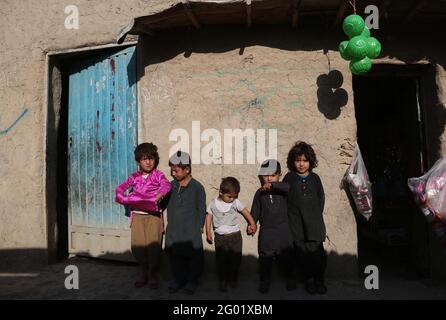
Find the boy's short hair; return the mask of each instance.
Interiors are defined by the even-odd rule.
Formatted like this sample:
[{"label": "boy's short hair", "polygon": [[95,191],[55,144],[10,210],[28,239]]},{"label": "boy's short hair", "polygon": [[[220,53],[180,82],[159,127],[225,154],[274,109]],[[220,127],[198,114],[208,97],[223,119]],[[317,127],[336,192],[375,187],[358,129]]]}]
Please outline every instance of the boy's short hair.
[{"label": "boy's short hair", "polygon": [[240,192],[240,184],[238,180],[236,178],[232,177],[226,177],[222,179],[219,190],[222,194],[230,193],[237,194]]},{"label": "boy's short hair", "polygon": [[281,167],[280,162],[274,159],[268,159],[264,161],[263,161],[258,171],[258,174],[259,176],[270,175],[280,174],[281,172]]},{"label": "boy's short hair", "polygon": [[141,143],[135,148],[134,152],[135,160],[138,162],[142,160],[142,159],[146,157],[150,159],[154,159],[155,161],[155,167],[157,167],[159,163],[159,157],[158,150],[157,146],[152,143]]},{"label": "boy's short hair", "polygon": [[300,156],[304,155],[307,160],[309,161],[310,165],[309,172],[313,169],[318,166],[318,161],[314,150],[311,145],[306,143],[306,142],[301,141],[297,141],[294,145],[290,150],[288,154],[287,161],[287,166],[289,170],[295,172],[296,170],[294,163],[296,160],[298,156]]},{"label": "boy's short hair", "polygon": [[169,159],[169,165],[170,167],[174,166],[178,166],[182,169],[189,168],[191,172],[191,159],[190,155],[186,152],[179,150],[177,152],[172,155]]}]

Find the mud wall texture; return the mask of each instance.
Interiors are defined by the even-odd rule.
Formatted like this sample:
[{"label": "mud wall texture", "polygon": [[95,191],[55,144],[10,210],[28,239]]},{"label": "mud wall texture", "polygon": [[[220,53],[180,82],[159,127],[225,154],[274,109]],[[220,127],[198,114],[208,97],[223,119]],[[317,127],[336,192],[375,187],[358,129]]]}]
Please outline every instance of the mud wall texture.
[{"label": "mud wall texture", "polygon": [[[246,32],[244,28],[212,29],[166,32],[154,37],[140,37],[137,50],[139,111],[139,141],[152,141],[159,146],[161,158],[160,169],[169,174],[167,163],[169,152],[178,140],[170,141],[169,137],[174,129],[183,129],[188,133],[190,151],[202,161],[196,151],[202,151],[208,142],[199,140],[200,148],[192,150],[193,121],[199,121],[198,135],[209,129],[216,129],[207,133],[220,133],[223,151],[225,129],[265,129],[267,141],[271,129],[277,129],[277,156],[286,174],[286,154],[295,141],[303,140],[313,144],[320,163],[315,170],[323,180],[326,196],[325,219],[330,240],[325,247],[330,252],[329,269],[332,274],[352,274],[355,270],[357,248],[356,225],[353,212],[345,193],[338,185],[351,159],[352,146],[357,138],[351,75],[347,63],[338,56],[337,45],[343,36],[337,31],[292,28],[285,27],[256,28]],[[33,261],[44,263],[47,258],[45,251],[55,230],[48,230],[45,179],[46,174],[45,161],[48,150],[46,141],[47,115],[47,78],[46,61],[48,52],[115,43],[118,29],[129,22],[132,17],[151,13],[170,5],[176,1],[113,1],[103,2],[77,1],[80,13],[80,30],[66,30],[64,9],[71,1],[25,1],[1,1],[0,37],[3,45],[0,51],[0,130],[0,250],[23,249],[42,249]],[[417,34],[395,33],[381,41],[385,50],[378,63],[409,63],[432,62],[437,72],[434,90],[439,93],[432,105],[433,139],[438,141],[430,152],[432,159],[446,152],[446,135],[444,131],[444,112],[446,100],[446,58],[443,50],[435,45],[434,36],[421,32]],[[259,185],[256,175],[258,164],[247,164],[245,147],[243,164],[194,164],[192,175],[205,185],[208,201],[216,196],[221,177],[236,176],[241,182],[240,200],[249,208],[254,194]],[[244,254],[257,256],[257,237],[244,236]],[[242,228],[247,225],[241,220]]]}]

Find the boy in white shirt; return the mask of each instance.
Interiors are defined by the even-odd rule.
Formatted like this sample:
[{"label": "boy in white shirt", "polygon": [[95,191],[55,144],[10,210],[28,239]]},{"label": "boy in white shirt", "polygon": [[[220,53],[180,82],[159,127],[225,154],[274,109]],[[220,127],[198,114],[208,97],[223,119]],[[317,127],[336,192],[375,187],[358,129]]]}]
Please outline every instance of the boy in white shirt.
[{"label": "boy in white shirt", "polygon": [[240,185],[237,179],[233,177],[227,177],[222,179],[219,192],[219,197],[212,200],[207,208],[206,223],[206,231],[207,241],[212,244],[213,241],[211,227],[213,226],[215,237],[215,245],[217,272],[219,279],[219,291],[227,291],[228,284],[234,289],[237,285],[237,277],[242,255],[242,238],[237,213],[241,213],[248,223],[247,233],[253,235],[256,231],[256,224],[248,209],[238,200],[238,195],[240,191]]}]

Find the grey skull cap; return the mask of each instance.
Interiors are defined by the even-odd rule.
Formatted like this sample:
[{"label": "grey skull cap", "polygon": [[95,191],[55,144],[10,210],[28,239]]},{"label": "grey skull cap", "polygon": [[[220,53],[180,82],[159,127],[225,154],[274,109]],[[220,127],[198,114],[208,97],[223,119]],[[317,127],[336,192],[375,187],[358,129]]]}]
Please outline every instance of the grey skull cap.
[{"label": "grey skull cap", "polygon": [[260,176],[267,175],[272,175],[276,174],[278,167],[278,161],[274,159],[268,159],[264,161],[263,161],[258,171],[258,175]]}]

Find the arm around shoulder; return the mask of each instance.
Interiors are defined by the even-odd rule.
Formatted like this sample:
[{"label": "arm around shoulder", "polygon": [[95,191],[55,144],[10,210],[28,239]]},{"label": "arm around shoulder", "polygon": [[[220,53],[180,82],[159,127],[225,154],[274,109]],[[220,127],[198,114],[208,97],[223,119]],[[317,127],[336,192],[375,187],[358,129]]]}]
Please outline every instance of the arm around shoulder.
[{"label": "arm around shoulder", "polygon": [[162,171],[157,171],[159,172],[158,176],[158,180],[160,185],[158,192],[162,196],[164,196],[168,194],[172,188],[171,184]]}]

